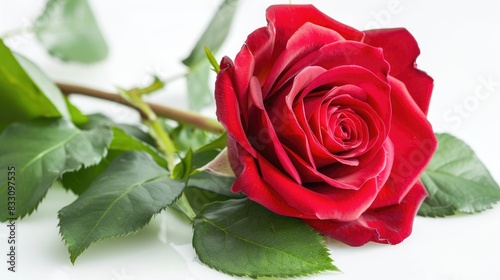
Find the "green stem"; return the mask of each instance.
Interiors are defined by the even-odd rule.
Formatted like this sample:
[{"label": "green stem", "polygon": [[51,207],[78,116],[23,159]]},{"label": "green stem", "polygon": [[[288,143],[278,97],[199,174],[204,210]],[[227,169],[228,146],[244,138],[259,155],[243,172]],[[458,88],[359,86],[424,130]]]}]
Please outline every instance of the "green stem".
[{"label": "green stem", "polygon": [[[151,134],[156,141],[159,147],[165,154],[168,164],[168,168],[171,173],[171,177],[173,177],[173,171],[175,166],[174,157],[176,150],[174,143],[169,136],[160,120],[157,117],[155,113],[141,97],[141,93],[137,89],[135,90],[129,91],[119,88],[120,95],[130,103],[140,110],[143,117],[144,122],[148,128]],[[184,193],[181,196],[176,202],[177,207],[182,211],[182,213],[192,221],[196,215],[189,203]]]},{"label": "green stem", "polygon": [[[224,128],[217,120],[200,115],[193,112],[181,110],[145,102],[146,105],[158,116],[164,117],[175,121],[213,133],[220,134],[224,132]],[[65,95],[79,94],[120,103],[134,108],[140,111],[141,110],[124,98],[115,93],[107,92],[87,87],[70,84],[60,83],[55,83]]]},{"label": "green stem", "polygon": [[167,159],[168,167],[170,171],[173,171],[174,165],[174,155],[176,150],[173,142],[170,137],[164,129],[162,124],[158,118],[153,119],[155,120],[145,120],[146,125],[152,133],[153,139],[154,137],[157,143],[158,143],[159,147],[164,153]]},{"label": "green stem", "polygon": [[153,137],[156,141],[159,146],[160,150],[165,154],[167,161],[169,170],[172,171],[175,165],[174,160],[174,155],[176,151],[175,146],[173,142],[164,128],[162,124],[152,109],[148,105],[146,102],[144,102],[139,94],[119,88],[119,92],[121,96],[138,109],[141,113],[143,117],[144,122],[148,127]]},{"label": "green stem", "polygon": [[176,204],[179,209],[188,219],[189,217],[189,220],[193,221],[196,216],[196,214],[192,208],[184,193],[183,192],[181,196],[176,202]]},{"label": "green stem", "polygon": [[155,76],[154,79],[154,81],[149,85],[145,87],[139,88],[140,87],[133,88],[128,90],[130,94],[132,94],[140,96],[148,94],[161,89],[165,87],[166,83]]}]

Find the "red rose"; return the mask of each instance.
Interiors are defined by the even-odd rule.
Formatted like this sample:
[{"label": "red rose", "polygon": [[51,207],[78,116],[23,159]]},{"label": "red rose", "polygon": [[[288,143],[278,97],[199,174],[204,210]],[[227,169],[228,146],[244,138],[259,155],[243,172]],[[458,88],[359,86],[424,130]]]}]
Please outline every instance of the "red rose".
[{"label": "red rose", "polygon": [[228,148],[231,165],[237,177],[232,187],[233,192],[243,192],[251,199],[278,214],[301,218],[319,232],[351,245],[358,246],[370,241],[393,244],[399,243],[410,234],[416,211],[427,194],[418,178],[436,149],[437,142],[426,115],[434,81],[425,73],[415,68],[415,60],[419,53],[417,43],[406,29],[371,30],[362,32],[333,20],[312,6],[282,5],[268,7],[267,14],[268,25],[251,33],[233,62],[227,57],[223,58],[216,82],[215,96],[217,105],[217,116],[228,132]]}]

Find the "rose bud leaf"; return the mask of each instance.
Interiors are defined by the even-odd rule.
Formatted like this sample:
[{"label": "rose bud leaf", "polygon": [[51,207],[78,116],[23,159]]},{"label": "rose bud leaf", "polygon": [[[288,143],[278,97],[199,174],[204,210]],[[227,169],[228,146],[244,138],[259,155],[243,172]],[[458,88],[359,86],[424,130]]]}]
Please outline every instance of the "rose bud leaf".
[{"label": "rose bud leaf", "polygon": [[450,134],[443,133],[441,134],[436,134],[439,142],[439,146],[429,165],[424,173],[422,174],[421,179],[427,190],[430,196],[424,201],[418,213],[420,216],[441,217],[452,215],[459,213],[477,213],[491,208],[493,204],[500,201],[500,190],[499,185],[495,182],[490,173],[468,145]]},{"label": "rose bud leaf", "polygon": [[193,221],[194,234],[193,239],[193,245],[200,260],[208,266],[227,274],[254,278],[261,277],[295,277],[307,275],[329,270],[339,271],[332,263],[324,243],[323,237],[299,219],[282,216],[273,213],[248,199],[233,199],[221,202],[215,202],[205,206]]}]

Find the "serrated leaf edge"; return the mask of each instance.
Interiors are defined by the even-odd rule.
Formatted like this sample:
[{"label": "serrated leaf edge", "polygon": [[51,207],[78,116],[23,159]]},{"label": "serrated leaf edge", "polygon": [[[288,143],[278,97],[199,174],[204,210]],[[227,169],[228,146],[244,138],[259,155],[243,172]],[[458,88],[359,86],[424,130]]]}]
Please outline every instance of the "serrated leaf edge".
[{"label": "serrated leaf edge", "polygon": [[[342,272],[333,264],[333,260],[328,252],[326,244],[324,237],[313,229],[309,228],[311,232],[315,233],[316,237],[322,244],[325,251],[325,257],[330,261],[329,265],[322,267],[318,267],[316,272],[310,272],[304,271],[296,273],[288,274],[263,274],[255,275],[234,273],[225,271],[204,261],[204,258],[198,253],[198,249],[194,246],[196,235],[193,234],[193,239],[192,244],[197,256],[200,261],[209,267],[225,274],[233,276],[244,277],[248,277],[254,279],[261,277],[271,277],[275,278],[280,277],[291,278],[307,276],[318,274],[318,273],[327,271],[331,271]],[[294,255],[287,252],[278,250],[274,248],[270,248],[266,247],[254,242],[250,242],[261,247],[265,247],[268,249],[272,249],[292,256],[306,263],[312,264]],[[196,218],[205,221],[210,221],[207,219],[198,217]],[[211,224],[222,230],[220,227],[213,223],[209,223]],[[193,223],[193,232],[194,230],[194,221]],[[239,238],[239,237],[232,234],[235,237]],[[240,238],[241,240],[248,240]],[[205,208],[208,204],[202,208]],[[326,266],[330,266],[329,268]]]},{"label": "serrated leaf edge", "polygon": [[[61,211],[68,206],[62,207],[62,209],[58,211],[58,217],[59,221],[58,225],[59,229],[59,233],[64,241],[65,244],[68,248],[70,255],[70,259],[73,265],[77,258],[88,248],[92,245],[96,243],[107,239],[132,235],[137,233],[141,229],[148,225],[152,218],[159,214],[168,207],[176,202],[182,194],[182,191],[171,203],[160,209],[157,213],[153,213],[153,214],[147,222],[136,230],[122,234],[119,234],[106,237],[93,241],[85,247],[77,247],[81,252],[75,255],[70,249],[72,246],[67,243],[65,239],[64,234],[60,225],[61,217]],[[108,207],[105,214],[101,216],[101,217],[92,230],[86,237],[85,241],[95,229],[98,225],[102,219],[107,213],[113,207],[116,202],[122,198],[132,190],[130,190],[146,183],[165,177],[170,177],[167,175],[161,175],[163,176],[158,176],[139,183],[133,186],[128,188],[129,191],[115,199],[110,207]]]}]

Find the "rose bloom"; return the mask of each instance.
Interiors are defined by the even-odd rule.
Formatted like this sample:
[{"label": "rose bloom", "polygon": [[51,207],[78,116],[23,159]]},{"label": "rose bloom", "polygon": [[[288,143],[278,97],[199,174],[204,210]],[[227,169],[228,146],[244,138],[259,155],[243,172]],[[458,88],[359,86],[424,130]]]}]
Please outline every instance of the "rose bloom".
[{"label": "rose bloom", "polygon": [[353,246],[358,246],[370,241],[392,244],[401,243],[411,232],[413,220],[420,205],[427,194],[419,178],[438,145],[432,129],[426,117],[434,81],[425,73],[416,68],[415,61],[420,51],[413,36],[405,29],[387,29],[360,31],[333,20],[311,5],[281,5],[269,7],[266,14],[268,26],[256,30],[250,34],[234,61],[226,57],[222,59],[217,77],[215,93],[218,120],[227,128],[227,143],[230,162],[236,178],[231,191],[244,193],[252,200],[281,215],[300,218],[319,232]]}]

